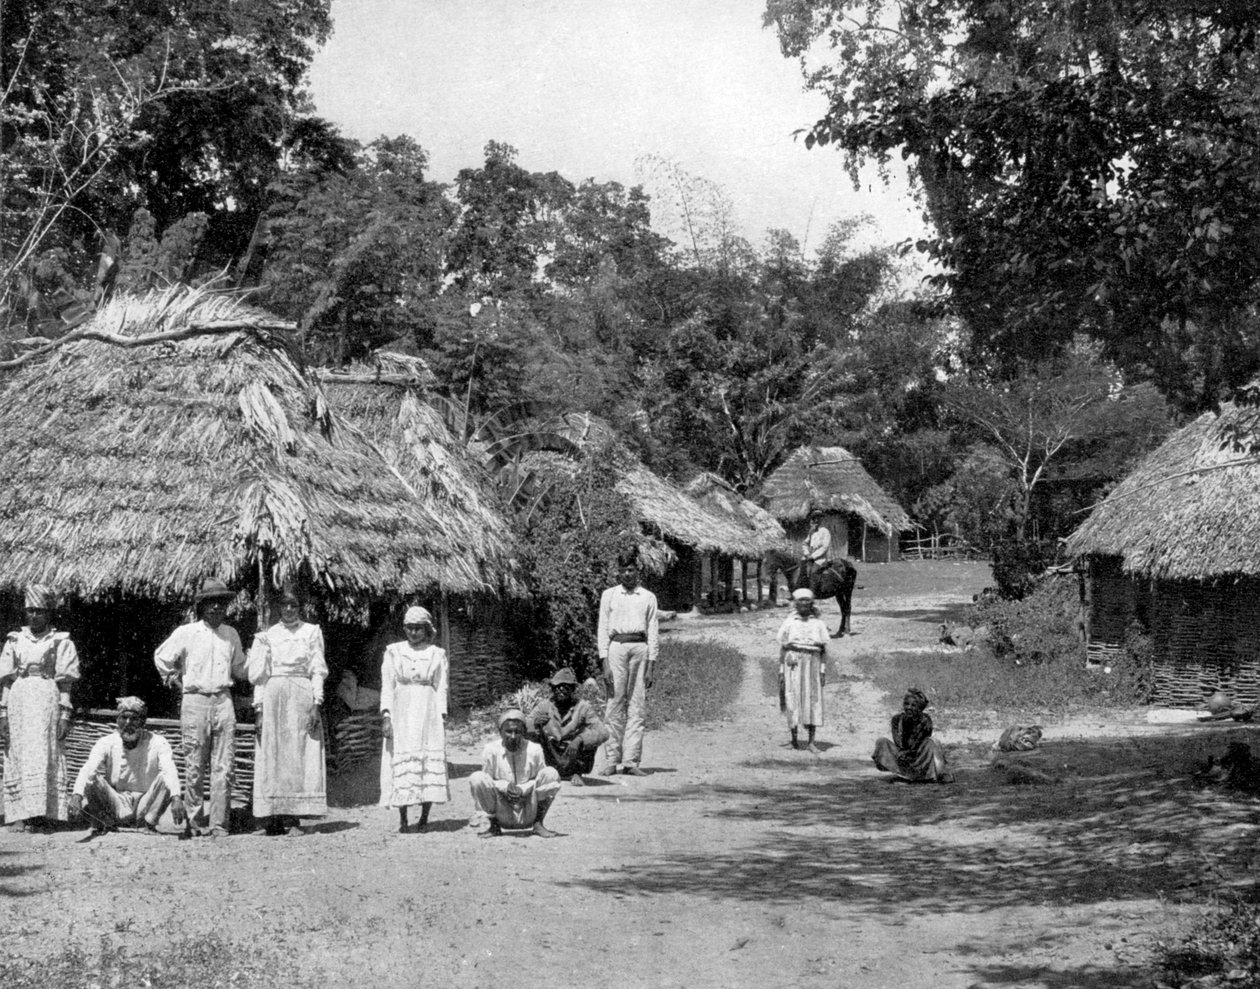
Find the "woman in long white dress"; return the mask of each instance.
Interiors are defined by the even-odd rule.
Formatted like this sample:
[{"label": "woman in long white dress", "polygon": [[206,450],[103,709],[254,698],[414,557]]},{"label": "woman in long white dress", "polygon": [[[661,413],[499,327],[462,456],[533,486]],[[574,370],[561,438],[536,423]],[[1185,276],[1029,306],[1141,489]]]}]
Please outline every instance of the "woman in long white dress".
[{"label": "woman in long white dress", "polygon": [[446,715],[449,667],[445,650],[433,644],[435,629],[429,611],[414,606],[407,609],[403,622],[406,640],[393,643],[385,648],[382,667],[380,708],[383,716],[384,743],[381,765],[381,805],[399,809],[399,833],[409,832],[407,808],[418,804],[421,809],[414,831],[425,829],[432,804],[450,800],[445,750],[444,719]]},{"label": "woman in long white dress", "polygon": [[279,601],[281,621],[255,637],[249,656],[249,677],[255,688],[254,705],[258,739],[253,787],[253,815],[267,821],[267,834],[302,835],[299,818],[319,818],[327,815],[324,730],[322,717],[323,687],[328,674],[321,627],[301,620],[301,601],[295,589],[286,586]]},{"label": "woman in long white dress", "polygon": [[5,820],[16,830],[27,830],[31,822],[39,827],[67,819],[68,802],[63,741],[68,731],[71,712],[70,687],[81,676],[77,649],[66,632],[57,631],[50,622],[56,596],[47,588],[34,584],[27,589],[25,601],[26,626],[9,633],[0,654],[0,749],[4,750],[3,801]]},{"label": "woman in long white dress", "polygon": [[812,592],[804,587],[793,592],[794,613],[788,616],[779,630],[781,694],[793,749],[799,748],[798,730],[803,725],[808,733],[806,748],[812,753],[818,753],[815,737],[816,728],[823,724],[823,691],[826,673],[826,646],[830,637],[826,624],[818,617]]}]

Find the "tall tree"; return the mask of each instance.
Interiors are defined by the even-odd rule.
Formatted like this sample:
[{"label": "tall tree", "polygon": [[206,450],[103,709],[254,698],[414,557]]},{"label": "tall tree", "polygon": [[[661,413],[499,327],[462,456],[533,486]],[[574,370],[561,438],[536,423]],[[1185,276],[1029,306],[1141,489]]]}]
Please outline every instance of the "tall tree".
[{"label": "tall tree", "polygon": [[897,153],[911,161],[938,233],[920,245],[944,267],[941,277],[981,349],[1015,363],[1053,356],[1081,329],[1107,344],[1109,355],[1133,372],[1149,375],[1186,410],[1210,404],[1260,370],[1260,335],[1255,312],[1260,276],[1260,147],[1253,122],[1260,104],[1260,8],[1244,3],[1207,4],[1194,0],[1153,4],[1138,0],[872,0],[859,4],[825,0],[768,0],[765,21],[777,29],[784,54],[801,59],[811,86],[827,94],[830,109],[811,129],[806,143],[838,145],[852,170],[865,160],[887,165]]}]

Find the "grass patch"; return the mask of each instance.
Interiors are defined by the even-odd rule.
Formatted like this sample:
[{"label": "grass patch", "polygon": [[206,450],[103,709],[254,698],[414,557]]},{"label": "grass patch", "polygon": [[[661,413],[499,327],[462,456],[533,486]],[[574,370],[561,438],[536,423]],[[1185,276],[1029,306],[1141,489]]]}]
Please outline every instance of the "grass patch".
[{"label": "grass patch", "polygon": [[1260,985],[1260,905],[1250,902],[1237,901],[1214,908],[1200,919],[1187,934],[1172,943],[1156,942],[1156,961],[1167,982],[1173,985],[1254,987]]},{"label": "grass patch", "polygon": [[105,986],[124,986],[140,989],[314,989],[318,981],[299,976],[291,958],[285,958],[279,950],[255,944],[230,941],[213,934],[175,939],[153,954],[134,954],[103,936],[95,953],[71,946],[50,957],[34,959],[0,958],[0,984],[7,989],[100,989]]},{"label": "grass patch", "polygon": [[738,696],[744,675],[744,657],[738,650],[708,638],[682,641],[668,640],[661,643],[656,679],[648,695],[647,728],[659,728],[669,724],[693,725],[715,720],[722,716]]}]

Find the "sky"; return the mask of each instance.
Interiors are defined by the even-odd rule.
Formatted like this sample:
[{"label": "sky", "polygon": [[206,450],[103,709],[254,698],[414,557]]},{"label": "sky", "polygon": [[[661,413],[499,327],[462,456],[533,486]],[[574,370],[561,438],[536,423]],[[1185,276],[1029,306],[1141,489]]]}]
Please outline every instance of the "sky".
[{"label": "sky", "polygon": [[922,221],[901,174],[889,188],[872,173],[856,192],[834,149],[807,150],[795,132],[812,124],[826,109],[822,95],[805,92],[799,64],[780,55],[774,31],[761,28],[761,0],[333,0],[334,35],[313,62],[309,81],[318,113],[337,124],[344,134],[365,142],[382,135],[410,134],[430,153],[430,178],[450,182],[461,168],[480,166],[487,141],[502,141],[518,148],[518,163],[531,171],[556,171],[575,183],[587,178],[637,185],[636,158],[648,153],[672,158],[686,171],[718,183],[731,196],[742,233],[757,247],[770,227],[788,229],[812,254],[832,222],[867,212],[876,219],[870,240],[892,242],[923,235]]}]

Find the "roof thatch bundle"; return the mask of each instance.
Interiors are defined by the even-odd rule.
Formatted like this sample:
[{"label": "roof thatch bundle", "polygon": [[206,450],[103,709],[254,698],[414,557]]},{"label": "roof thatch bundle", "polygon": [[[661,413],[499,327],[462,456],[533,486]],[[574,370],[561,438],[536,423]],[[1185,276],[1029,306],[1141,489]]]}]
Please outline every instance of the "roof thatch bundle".
[{"label": "roof thatch bundle", "polygon": [[860,461],[845,449],[837,446],[823,447],[806,446],[797,449],[788,460],[766,479],[761,489],[760,500],[773,517],[786,522],[800,522],[816,512],[841,512],[856,515],[875,528],[890,533],[912,529],[914,525],[907,513],[875,481],[863,467]]},{"label": "roof thatch bundle", "polygon": [[626,472],[615,487],[630,500],[641,522],[657,530],[661,536],[692,547],[701,552],[715,552],[730,556],[748,558],[762,555],[752,546],[749,531],[733,519],[722,516],[706,508],[682,490],[636,462]]},{"label": "roof thatch bundle", "polygon": [[448,531],[486,585],[507,579],[510,588],[515,536],[492,491],[492,483],[481,464],[451,432],[439,411],[424,397],[433,386],[433,376],[421,358],[389,352],[377,352],[372,365],[354,365],[344,369],[318,373],[333,408],[358,429],[400,473],[431,510],[445,521]]},{"label": "roof thatch bundle", "polygon": [[1243,455],[1232,448],[1231,441],[1239,435],[1256,435],[1260,430],[1260,411],[1226,404],[1220,414],[1206,413],[1173,435],[1150,455],[1094,509],[1090,516],[1067,540],[1066,549],[1071,556],[1102,555],[1121,556],[1125,572],[1150,578],[1204,580],[1233,575],[1260,574],[1260,465],[1254,455]]},{"label": "roof thatch bundle", "polygon": [[[176,289],[139,298],[117,298],[103,307],[84,330],[117,343],[80,338],[6,374],[0,394],[0,439],[7,457],[0,497],[0,587],[42,582],[62,591],[93,598],[112,590],[164,598],[183,598],[208,574],[253,586],[260,576],[277,583],[299,575],[319,581],[341,604],[391,591],[407,593],[437,584],[458,590],[476,588],[483,580],[481,568],[458,549],[456,531],[423,504],[414,491],[357,430],[347,427],[291,351],[285,326],[234,300],[193,290]],[[138,344],[156,335],[164,341]]]},{"label": "roof thatch bundle", "polygon": [[765,509],[740,495],[733,486],[717,475],[710,472],[703,472],[685,486],[686,493],[712,512],[731,520],[745,529],[750,550],[759,556],[773,550],[792,553],[796,547],[789,543],[785,531],[778,521]]}]

